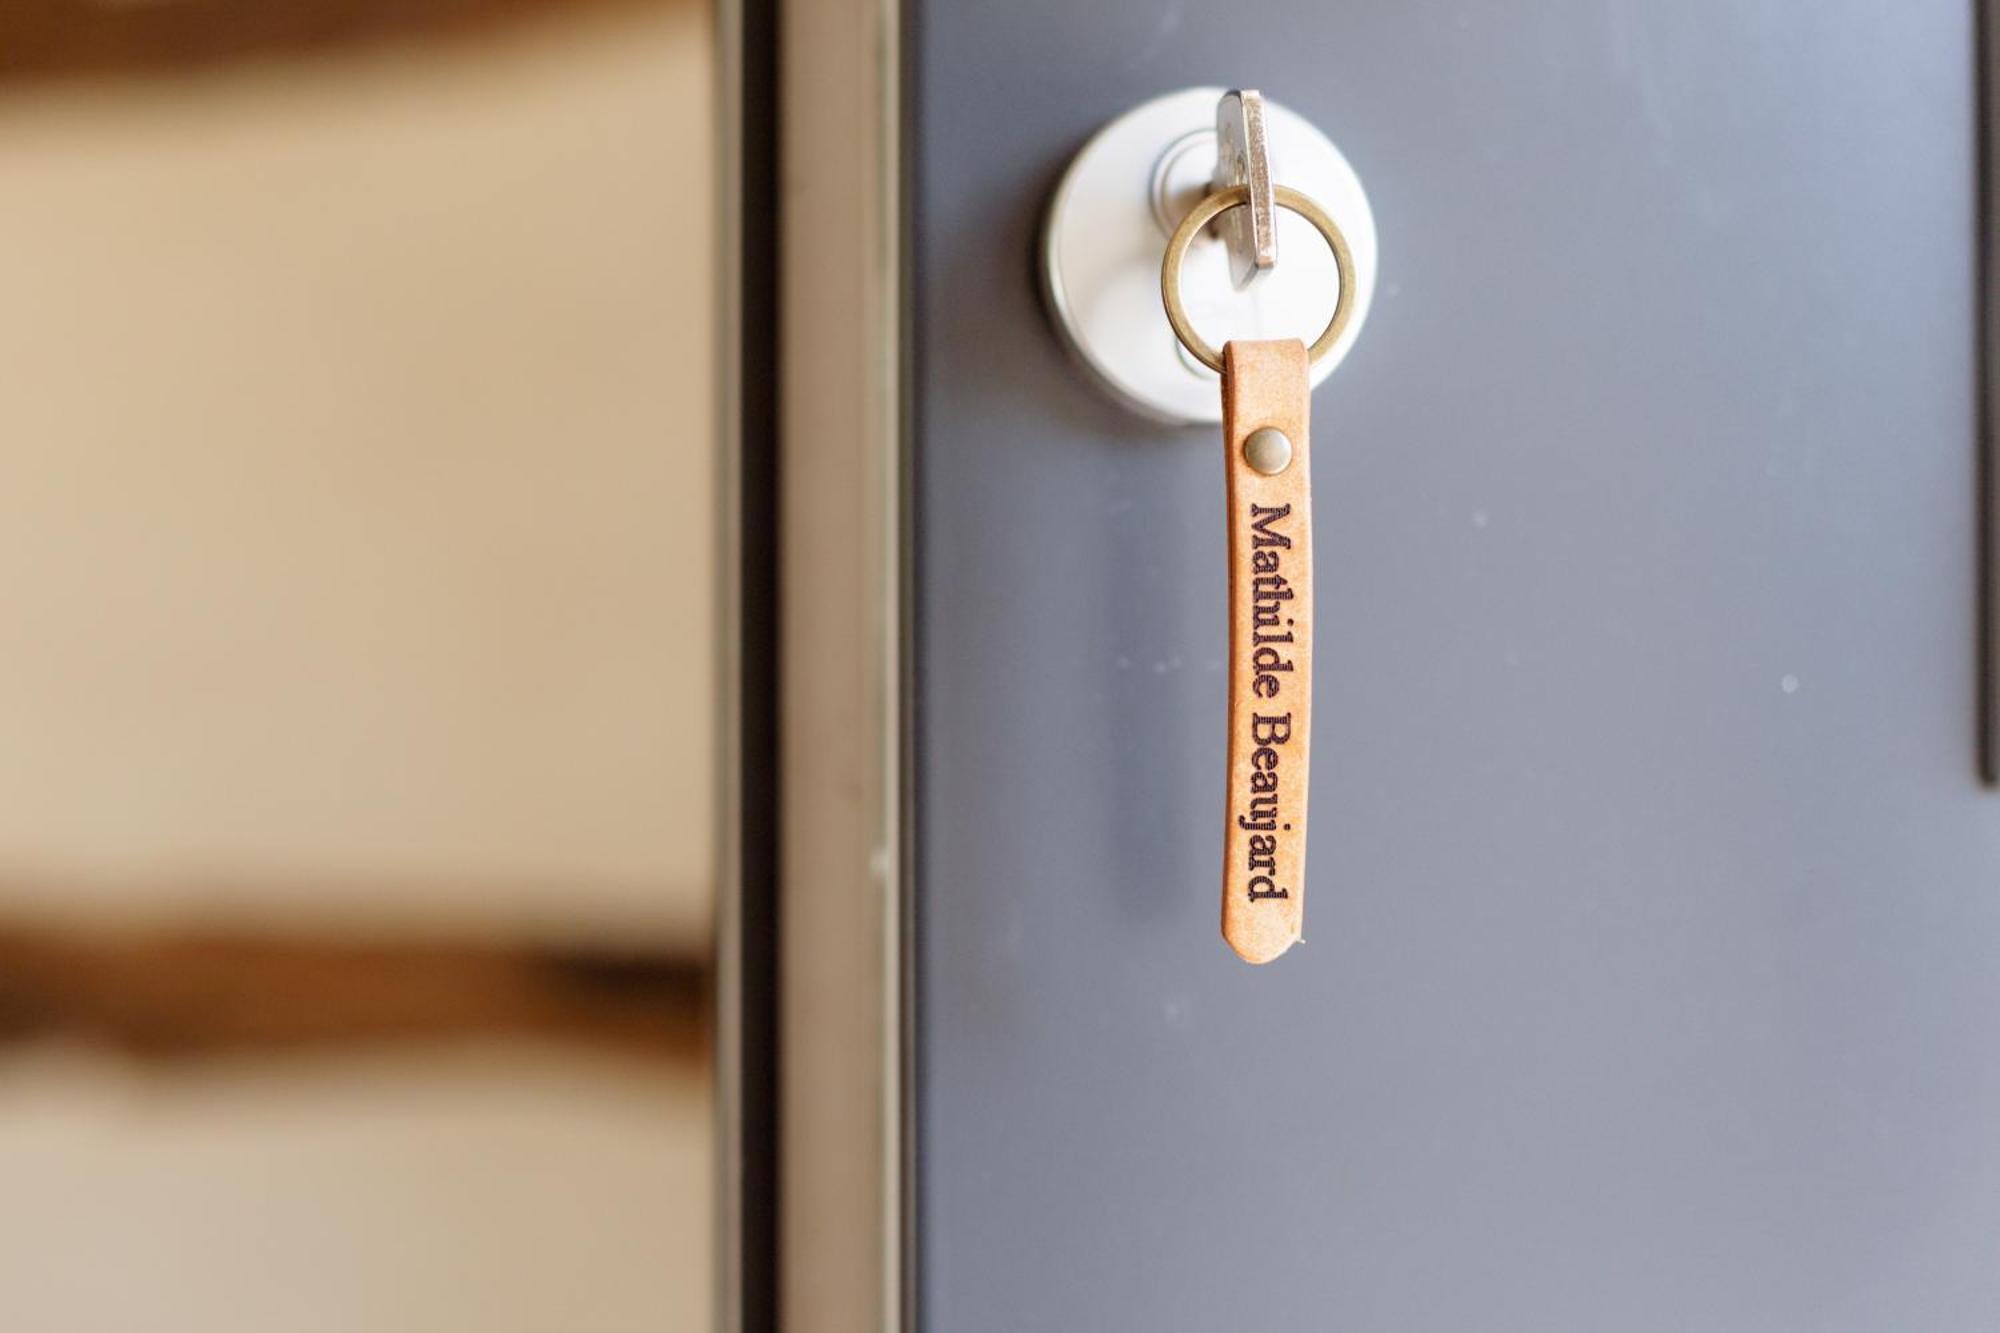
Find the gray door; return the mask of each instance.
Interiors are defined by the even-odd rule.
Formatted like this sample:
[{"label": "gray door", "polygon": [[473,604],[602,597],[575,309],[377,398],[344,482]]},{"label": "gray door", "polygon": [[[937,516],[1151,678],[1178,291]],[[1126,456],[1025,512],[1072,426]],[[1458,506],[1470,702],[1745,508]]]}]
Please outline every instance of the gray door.
[{"label": "gray door", "polygon": [[[2000,1325],[2000,799],[1977,781],[1976,134],[1973,15],[1964,3],[1243,0],[1233,3],[922,0],[911,36],[914,305],[914,1280],[925,1329],[1450,1331],[1825,1330],[1989,1333]],[[1072,368],[1038,301],[1032,255],[1041,206],[1068,157],[1099,124],[1152,95],[1206,82],[1257,86],[1331,133],[1369,185],[1383,248],[1369,327],[1314,403],[1319,622],[1313,842],[1305,944],[1266,969],[1240,964],[1216,936],[1224,681],[1221,473],[1212,431],[1140,424]]]}]

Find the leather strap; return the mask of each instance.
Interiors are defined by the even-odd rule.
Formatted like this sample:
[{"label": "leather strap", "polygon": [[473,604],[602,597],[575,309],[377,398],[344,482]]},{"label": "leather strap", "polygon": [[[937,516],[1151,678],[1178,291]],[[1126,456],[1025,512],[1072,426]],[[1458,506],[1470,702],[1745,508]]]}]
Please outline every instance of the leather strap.
[{"label": "leather strap", "polygon": [[[1307,829],[1312,673],[1312,563],[1308,432],[1310,401],[1307,348],[1295,340],[1228,343],[1224,350],[1223,392],[1229,547],[1228,791],[1222,899],[1222,933],[1236,953],[1250,963],[1268,963],[1301,938]],[[1291,449],[1283,469],[1267,473],[1273,458],[1283,454],[1282,442],[1267,436],[1246,456],[1246,442],[1266,427],[1280,433]]]}]

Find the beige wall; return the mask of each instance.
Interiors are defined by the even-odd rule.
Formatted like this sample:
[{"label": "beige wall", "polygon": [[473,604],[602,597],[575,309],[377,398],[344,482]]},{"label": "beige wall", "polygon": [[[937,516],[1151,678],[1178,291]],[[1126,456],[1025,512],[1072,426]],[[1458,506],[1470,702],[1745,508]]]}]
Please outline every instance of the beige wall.
[{"label": "beige wall", "polygon": [[707,1088],[698,1070],[638,1066],[538,1047],[365,1053],[316,1063],[211,1065],[175,1074],[139,1071],[74,1050],[48,1049],[0,1060],[0,1323],[10,1333],[699,1333],[712,1327]]},{"label": "beige wall", "polygon": [[540,18],[497,35],[192,75],[12,89],[0,104],[0,704],[0,912],[680,941],[701,937],[711,876],[712,602],[710,47],[705,9],[684,4]]}]

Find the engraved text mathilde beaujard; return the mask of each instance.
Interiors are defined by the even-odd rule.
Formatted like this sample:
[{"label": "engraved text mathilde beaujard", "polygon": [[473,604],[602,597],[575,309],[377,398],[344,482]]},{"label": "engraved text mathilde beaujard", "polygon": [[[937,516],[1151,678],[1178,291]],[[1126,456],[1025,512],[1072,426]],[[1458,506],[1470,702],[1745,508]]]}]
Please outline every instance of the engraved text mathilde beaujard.
[{"label": "engraved text mathilde beaujard", "polygon": [[1245,844],[1245,891],[1250,902],[1291,897],[1289,887],[1277,881],[1279,836],[1293,827],[1279,822],[1286,756],[1293,737],[1293,715],[1285,705],[1285,686],[1295,669],[1290,647],[1295,641],[1293,618],[1287,614],[1295,594],[1285,575],[1285,556],[1294,546],[1287,531],[1291,505],[1261,506],[1248,504],[1252,571],[1250,586],[1252,629],[1248,645],[1248,676],[1252,697],[1259,702],[1246,710],[1250,747],[1249,786],[1234,820],[1249,835]]}]

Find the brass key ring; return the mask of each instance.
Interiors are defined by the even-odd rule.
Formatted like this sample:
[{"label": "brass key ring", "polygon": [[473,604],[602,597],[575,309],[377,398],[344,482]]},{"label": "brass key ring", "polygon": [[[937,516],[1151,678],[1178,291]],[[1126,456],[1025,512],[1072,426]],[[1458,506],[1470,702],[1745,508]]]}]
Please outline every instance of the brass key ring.
[{"label": "brass key ring", "polygon": [[[1192,241],[1214,218],[1232,209],[1249,205],[1250,186],[1237,184],[1208,195],[1187,214],[1168,241],[1161,274],[1162,296],[1168,318],[1178,339],[1197,360],[1219,374],[1223,371],[1222,354],[1194,331],[1181,296],[1180,282],[1183,260]],[[1275,186],[1272,195],[1276,204],[1307,219],[1328,243],[1335,260],[1339,283],[1336,305],[1330,322],[1309,348],[1309,362],[1317,362],[1329,352],[1344,331],[1352,311],[1355,284],[1353,259],[1345,238],[1330,216],[1311,198],[1286,186]]]}]

